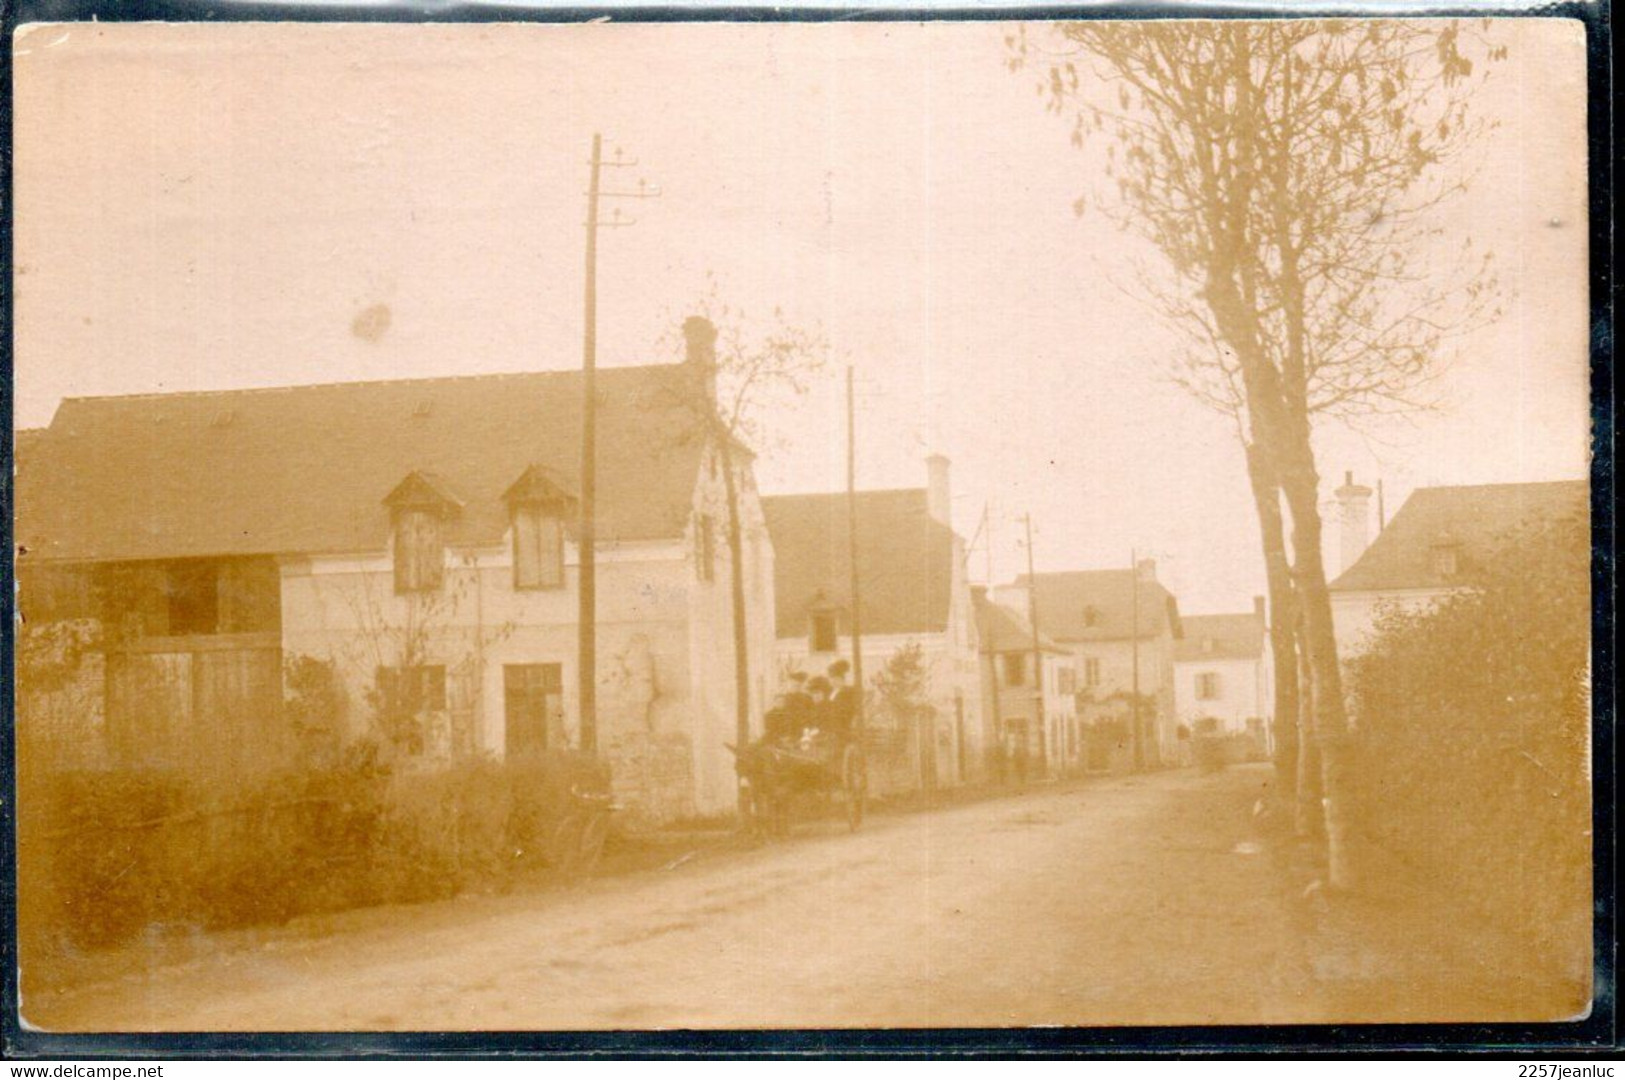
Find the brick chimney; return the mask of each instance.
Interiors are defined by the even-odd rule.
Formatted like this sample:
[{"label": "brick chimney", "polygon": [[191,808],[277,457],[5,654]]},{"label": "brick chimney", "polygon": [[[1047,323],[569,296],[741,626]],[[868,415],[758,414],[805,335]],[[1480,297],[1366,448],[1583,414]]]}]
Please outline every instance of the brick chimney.
[{"label": "brick chimney", "polygon": [[1350,470],[1345,474],[1345,482],[1334,493],[1340,509],[1340,572],[1346,572],[1363,554],[1370,541],[1370,517],[1369,508],[1372,489],[1366,486],[1355,484]]},{"label": "brick chimney", "polygon": [[1255,616],[1261,623],[1266,621],[1266,601],[1264,596],[1258,595],[1253,598],[1253,608]]},{"label": "brick chimney", "polygon": [[1137,578],[1141,584],[1156,584],[1156,561],[1152,558],[1139,558],[1135,567]]},{"label": "brick chimney", "polygon": [[686,319],[682,326],[685,345],[685,360],[698,379],[708,402],[716,402],[716,341],[718,333],[713,323],[705,317],[696,315]]},{"label": "brick chimney", "polygon": [[927,507],[930,517],[937,522],[951,527],[950,459],[939,453],[933,453],[926,458],[928,478],[927,487]]}]

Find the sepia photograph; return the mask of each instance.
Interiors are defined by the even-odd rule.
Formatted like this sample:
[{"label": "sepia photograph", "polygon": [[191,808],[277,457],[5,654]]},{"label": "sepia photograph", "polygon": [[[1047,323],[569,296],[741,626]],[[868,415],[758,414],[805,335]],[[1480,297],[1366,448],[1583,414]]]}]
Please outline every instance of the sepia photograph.
[{"label": "sepia photograph", "polygon": [[1614,991],[1594,944],[1591,301],[1586,23],[1557,17],[499,23],[27,23],[11,38],[16,1018],[34,1033],[880,1031],[1578,1022]]}]

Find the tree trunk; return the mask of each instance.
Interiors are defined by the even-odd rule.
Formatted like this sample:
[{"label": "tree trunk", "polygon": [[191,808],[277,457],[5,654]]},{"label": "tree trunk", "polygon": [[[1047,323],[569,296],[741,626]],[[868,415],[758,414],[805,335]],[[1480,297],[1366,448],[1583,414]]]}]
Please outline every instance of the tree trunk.
[{"label": "tree trunk", "polygon": [[[1315,686],[1307,652],[1295,646],[1295,673],[1299,691],[1298,740],[1298,761],[1294,829],[1297,836],[1307,839],[1318,839],[1323,836],[1321,766],[1321,757],[1314,733],[1314,712]],[[1301,611],[1295,619],[1291,632],[1296,642],[1303,640]]]},{"label": "tree trunk", "polygon": [[730,581],[735,669],[736,738],[738,747],[744,748],[750,741],[750,687],[748,649],[748,634],[742,533],[737,485],[728,437],[725,433],[720,441],[720,454],[726,495],[727,525],[727,541],[730,557]]},{"label": "tree trunk", "polygon": [[1351,854],[1351,797],[1347,787],[1347,723],[1330,601],[1321,550],[1322,531],[1318,505],[1318,485],[1306,425],[1285,449],[1292,457],[1283,472],[1283,487],[1293,518],[1294,570],[1303,628],[1301,643],[1312,676],[1314,743],[1320,755],[1323,812],[1327,837],[1328,885],[1344,890],[1355,885]]},{"label": "tree trunk", "polygon": [[1261,542],[1266,570],[1269,602],[1268,631],[1274,675],[1273,712],[1274,761],[1281,806],[1296,806],[1299,762],[1299,693],[1297,635],[1297,609],[1286,546],[1279,483],[1265,453],[1250,441],[1245,446],[1248,469],[1261,532]]}]

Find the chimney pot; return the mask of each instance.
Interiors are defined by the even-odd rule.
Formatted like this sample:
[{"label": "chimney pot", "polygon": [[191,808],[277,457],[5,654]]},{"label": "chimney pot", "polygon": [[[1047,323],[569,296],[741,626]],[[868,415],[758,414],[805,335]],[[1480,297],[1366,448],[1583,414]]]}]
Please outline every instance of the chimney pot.
[{"label": "chimney pot", "polygon": [[1260,595],[1256,595],[1253,599],[1254,612],[1256,617],[1262,622],[1266,616],[1266,601],[1264,596]]},{"label": "chimney pot", "polygon": [[1348,570],[1362,556],[1370,541],[1369,503],[1372,489],[1366,486],[1354,484],[1351,470],[1346,472],[1345,484],[1337,489],[1334,494],[1340,508],[1340,572]]},{"label": "chimney pot", "polygon": [[951,528],[951,508],[950,459],[939,453],[933,453],[926,458],[928,476],[927,489],[927,507],[929,516],[934,520]]},{"label": "chimney pot", "polygon": [[717,329],[709,319],[703,316],[695,315],[686,319],[681,327],[685,343],[685,361],[700,377],[707,400],[714,402],[717,364],[716,349]]}]

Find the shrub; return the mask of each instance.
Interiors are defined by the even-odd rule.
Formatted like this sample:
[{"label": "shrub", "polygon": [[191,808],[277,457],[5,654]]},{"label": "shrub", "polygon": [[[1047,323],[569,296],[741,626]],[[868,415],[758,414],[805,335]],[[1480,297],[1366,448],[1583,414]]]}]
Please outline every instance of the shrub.
[{"label": "shrub", "polygon": [[1369,651],[1350,662],[1350,689],[1356,722],[1361,828],[1377,849],[1402,859],[1467,904],[1532,937],[1540,949],[1577,959],[1588,949],[1590,900],[1589,677],[1589,541],[1583,520],[1565,520],[1520,533],[1465,589],[1426,612],[1385,614]]},{"label": "shrub", "polygon": [[548,844],[572,804],[571,788],[608,791],[605,767],[575,754],[554,753],[509,763],[477,758],[437,772],[398,772],[381,765],[376,748],[363,744],[349,748],[336,765],[258,777],[216,779],[173,771],[59,772],[35,769],[20,776],[20,896],[31,949],[57,941],[73,948],[99,948],[168,927],[213,929],[281,922],[294,916],[366,905],[442,899],[471,888],[506,886],[517,872],[548,866]]}]

